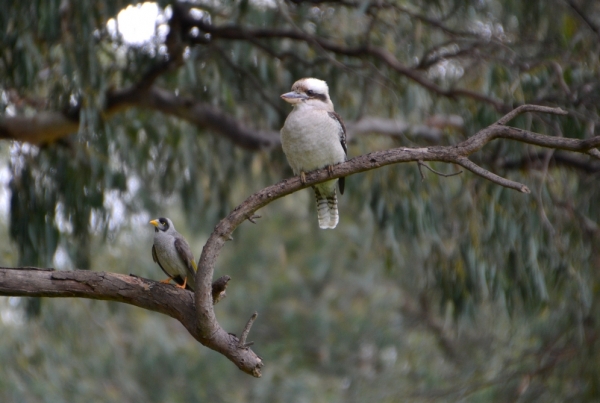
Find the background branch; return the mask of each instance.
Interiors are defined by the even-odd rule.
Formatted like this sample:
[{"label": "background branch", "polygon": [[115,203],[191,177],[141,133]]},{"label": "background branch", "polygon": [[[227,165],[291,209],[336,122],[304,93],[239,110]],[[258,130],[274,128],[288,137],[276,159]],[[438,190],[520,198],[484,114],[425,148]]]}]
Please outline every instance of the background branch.
[{"label": "background branch", "polygon": [[[113,91],[108,94],[107,108],[103,112],[104,119],[130,108],[134,107],[153,110],[186,120],[202,130],[208,130],[226,138],[238,146],[251,150],[272,149],[280,144],[279,131],[274,131],[253,129],[246,123],[238,120],[229,114],[209,104],[197,101],[189,97],[179,96],[172,92],[157,86],[149,88],[137,85],[122,91]],[[72,119],[59,112],[38,112],[32,117],[17,116],[13,117],[0,117],[0,139],[7,139],[36,144],[50,143],[74,133],[79,129],[79,119]],[[439,143],[443,137],[442,129],[448,127],[462,130],[463,120],[459,115],[434,115],[423,124],[413,125],[401,119],[365,118],[355,122],[347,122],[348,138],[359,135],[376,133],[396,137],[402,137],[408,134],[421,138],[431,143]]]},{"label": "background branch", "polygon": [[403,64],[391,53],[382,48],[370,45],[363,45],[355,47],[340,46],[332,41],[308,34],[298,30],[280,29],[252,28],[236,26],[221,26],[213,25],[203,20],[197,20],[189,16],[185,21],[191,27],[196,27],[203,31],[211,34],[213,40],[244,40],[250,42],[260,39],[288,39],[305,42],[309,45],[340,55],[358,58],[365,57],[373,57],[407,78],[433,93],[448,98],[465,97],[491,105],[498,111],[507,112],[511,107],[492,97],[466,89],[446,89],[438,85],[424,76],[421,71],[409,67]]}]

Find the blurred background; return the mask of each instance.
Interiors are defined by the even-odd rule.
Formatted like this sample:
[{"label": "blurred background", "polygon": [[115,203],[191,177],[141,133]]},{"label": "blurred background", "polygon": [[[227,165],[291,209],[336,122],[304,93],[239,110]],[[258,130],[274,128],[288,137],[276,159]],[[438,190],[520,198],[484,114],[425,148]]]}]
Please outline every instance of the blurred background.
[{"label": "blurred background", "polygon": [[[594,0],[336,0],[257,0],[138,3],[119,0],[9,1],[0,15],[0,250],[1,266],[32,266],[119,272],[159,280],[165,277],[151,259],[152,218],[167,215],[187,238],[197,259],[204,243],[219,220],[251,194],[292,174],[279,144],[278,132],[291,108],[278,98],[299,78],[311,76],[327,80],[336,110],[348,125],[350,157],[381,149],[457,144],[520,104],[531,103],[562,107],[570,116],[523,115],[510,124],[544,134],[582,139],[596,135],[600,97],[600,4]],[[218,259],[216,276],[231,275],[228,297],[216,306],[217,318],[227,331],[238,334],[254,310],[260,313],[249,338],[266,364],[259,380],[242,373],[224,357],[198,344],[178,322],[166,316],[118,303],[91,300],[0,297],[0,401],[5,402],[399,402],[529,402],[600,401],[600,210],[599,162],[589,157],[507,141],[494,141],[470,158],[493,172],[526,184],[533,192],[525,196],[468,173],[444,179],[426,170],[422,181],[416,164],[393,165],[347,178],[345,194],[340,198],[340,223],[334,231],[319,231],[312,192],[305,189],[262,208],[257,224],[243,223]],[[434,162],[431,167],[448,174],[458,167]]]}]

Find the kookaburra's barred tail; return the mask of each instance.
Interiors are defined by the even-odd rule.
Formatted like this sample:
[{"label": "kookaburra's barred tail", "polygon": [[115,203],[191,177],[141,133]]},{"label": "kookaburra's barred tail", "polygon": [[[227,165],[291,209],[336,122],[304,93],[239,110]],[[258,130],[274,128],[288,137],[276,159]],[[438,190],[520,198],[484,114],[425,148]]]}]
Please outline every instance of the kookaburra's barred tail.
[{"label": "kookaburra's barred tail", "polygon": [[321,190],[316,187],[314,189],[316,198],[319,227],[322,229],[331,229],[335,228],[339,220],[337,196],[335,188],[333,188],[333,193],[326,195],[323,194]]}]

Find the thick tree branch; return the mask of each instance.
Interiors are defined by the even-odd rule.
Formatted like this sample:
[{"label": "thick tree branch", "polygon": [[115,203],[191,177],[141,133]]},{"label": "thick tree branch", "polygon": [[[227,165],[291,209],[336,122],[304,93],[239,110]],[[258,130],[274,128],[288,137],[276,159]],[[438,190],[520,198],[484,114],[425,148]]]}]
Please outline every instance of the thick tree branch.
[{"label": "thick tree branch", "polygon": [[78,297],[119,301],[166,314],[180,321],[193,336],[204,345],[223,354],[244,371],[258,377],[264,362],[244,342],[250,328],[239,338],[226,332],[219,324],[216,318],[213,305],[223,293],[229,279],[226,275],[213,283],[215,265],[221,250],[235,229],[259,209],[276,200],[304,188],[335,178],[343,177],[389,165],[403,162],[436,161],[458,164],[495,183],[524,192],[528,190],[526,186],[498,176],[475,164],[467,158],[495,139],[504,138],[548,148],[566,150],[600,158],[600,136],[581,140],[549,136],[504,126],[508,121],[521,113],[535,112],[565,115],[562,109],[525,105],[455,146],[436,146],[421,148],[398,148],[365,154],[333,167],[332,172],[327,169],[320,169],[306,174],[306,183],[302,183],[299,177],[289,178],[259,191],[249,197],[218,224],[204,246],[199,262],[194,297],[190,292],[135,277],[105,272],[34,270],[30,268],[12,269],[0,268],[0,295],[16,295],[60,297]]},{"label": "thick tree branch", "polygon": [[27,267],[17,268],[10,268],[0,267],[0,296],[54,297],[75,297],[122,302],[170,316],[180,321],[192,334],[194,319],[192,293],[173,286],[133,276],[107,272],[97,272],[86,270],[60,271]]},{"label": "thick tree branch", "polygon": [[[14,268],[0,267],[0,296],[52,297],[57,298],[74,297],[121,302],[167,315],[181,322],[191,335],[202,344],[225,355],[241,369],[255,376],[260,376],[260,369],[262,362],[250,348],[238,348],[239,340],[235,335],[217,333],[207,337],[199,333],[196,324],[196,310],[194,304],[193,293],[173,286],[135,276],[104,272],[96,272],[87,270],[61,271],[28,267]],[[211,299],[216,303],[224,291],[230,276],[223,276],[210,285]]]}]

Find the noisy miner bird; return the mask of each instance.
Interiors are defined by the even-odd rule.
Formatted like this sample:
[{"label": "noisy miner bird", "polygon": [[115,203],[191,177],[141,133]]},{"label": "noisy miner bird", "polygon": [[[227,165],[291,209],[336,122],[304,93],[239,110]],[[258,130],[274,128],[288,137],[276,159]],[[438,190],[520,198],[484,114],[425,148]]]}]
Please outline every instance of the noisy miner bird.
[{"label": "noisy miner bird", "polygon": [[163,272],[170,277],[160,282],[168,284],[171,280],[175,281],[177,287],[186,289],[194,290],[195,276],[197,268],[192,252],[188,243],[182,235],[177,232],[171,220],[163,217],[150,221],[150,223],[155,226],[154,243],[152,247],[152,256],[154,261],[160,266]]},{"label": "noisy miner bird", "polygon": [[[306,183],[305,172],[327,167],[331,175],[333,165],[346,161],[347,150],[345,126],[340,116],[334,111],[334,107],[330,99],[326,82],[315,78],[302,78],[293,84],[292,91],[281,95],[281,98],[293,106],[293,110],[288,116],[281,131],[282,148],[292,169],[296,175],[300,175],[302,183]],[[335,228],[339,220],[336,190],[335,185],[339,180],[335,179],[313,186],[316,197],[319,227],[323,229]],[[339,181],[340,194],[344,193],[345,178],[341,177]]]}]

